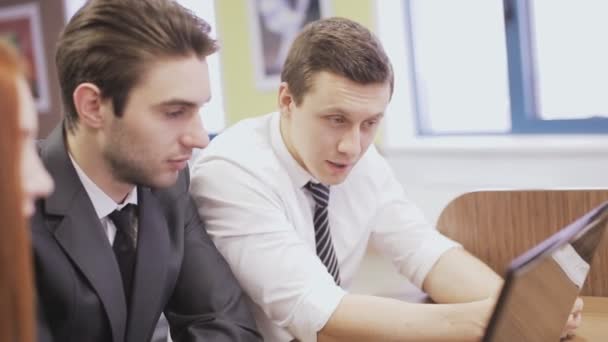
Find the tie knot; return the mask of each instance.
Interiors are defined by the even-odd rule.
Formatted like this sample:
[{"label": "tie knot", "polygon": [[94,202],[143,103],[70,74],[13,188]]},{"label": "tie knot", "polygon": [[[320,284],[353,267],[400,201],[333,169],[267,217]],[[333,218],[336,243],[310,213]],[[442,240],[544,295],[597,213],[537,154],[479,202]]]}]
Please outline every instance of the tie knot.
[{"label": "tie knot", "polygon": [[133,221],[135,217],[135,212],[136,206],[132,204],[128,204],[120,210],[115,210],[109,215],[110,219],[115,223],[116,228],[121,230],[130,229],[133,225]]},{"label": "tie knot", "polygon": [[323,184],[319,183],[308,182],[305,187],[309,190],[312,195],[315,202],[318,206],[325,207],[328,205],[329,197],[329,187]]}]

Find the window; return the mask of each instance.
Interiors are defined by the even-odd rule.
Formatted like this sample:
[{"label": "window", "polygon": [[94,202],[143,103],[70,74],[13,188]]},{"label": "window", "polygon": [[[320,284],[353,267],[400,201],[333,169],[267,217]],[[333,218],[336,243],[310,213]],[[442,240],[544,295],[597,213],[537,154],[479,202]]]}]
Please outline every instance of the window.
[{"label": "window", "polygon": [[[606,2],[595,0],[580,0],[575,3],[565,0],[462,0],[456,1],[434,0],[405,0],[401,2],[406,46],[403,55],[391,55],[393,65],[399,65],[404,60],[408,70],[402,73],[406,78],[396,81],[408,83],[409,104],[401,103],[400,108],[411,107],[401,112],[410,112],[415,118],[412,125],[416,135],[455,135],[541,133],[595,133],[608,132],[608,96],[604,95],[608,88],[604,84],[608,79],[608,45],[602,43],[604,32],[608,32],[608,24],[602,16],[608,8]],[[395,23],[383,33],[382,25],[391,25],[379,20],[379,33],[389,53],[397,51],[387,38],[389,29],[395,34]],[[384,15],[396,9],[398,0],[379,1],[378,10]]]},{"label": "window", "polygon": [[[210,134],[213,135],[221,131],[225,128],[225,118],[221,80],[221,76],[219,58],[221,51],[208,57],[207,60],[209,68],[212,98],[201,110],[200,114],[205,127]],[[212,28],[212,36],[217,34],[217,27],[215,19],[215,2],[207,0],[203,1],[199,0],[177,0],[181,5],[189,9],[194,13],[208,22]],[[71,18],[78,9],[83,6],[86,0],[64,0],[64,5],[66,16],[66,23]]]},{"label": "window", "polygon": [[424,0],[422,1],[411,1],[405,10],[409,12],[409,27],[411,34],[411,64],[415,71],[413,79],[418,119],[418,131],[423,134],[479,132],[504,132],[510,129],[508,117],[509,108],[504,31],[501,21],[501,7],[498,1],[461,0],[457,1]]},{"label": "window", "polygon": [[608,79],[608,47],[602,43],[608,28],[608,24],[603,16],[608,9],[608,5],[605,1],[589,0],[580,0],[575,3],[564,0],[534,0],[530,1],[504,0],[507,33],[507,44],[509,52],[510,85],[512,107],[513,131],[517,133],[597,133],[608,132],[608,100],[605,83]]}]

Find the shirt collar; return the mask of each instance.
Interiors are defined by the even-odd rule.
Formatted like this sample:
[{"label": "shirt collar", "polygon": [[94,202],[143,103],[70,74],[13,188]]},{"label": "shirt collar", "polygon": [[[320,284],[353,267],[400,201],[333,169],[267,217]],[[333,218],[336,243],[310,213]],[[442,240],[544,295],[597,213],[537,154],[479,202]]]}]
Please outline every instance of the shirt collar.
[{"label": "shirt collar", "polygon": [[73,158],[71,154],[69,154],[72,163],[77,173],[79,178],[85,189],[93,205],[99,219],[104,218],[115,210],[120,210],[128,204],[138,205],[137,187],[134,187],[121,204],[118,204],[109,196],[92,181],[80,167],[76,161]]},{"label": "shirt collar", "polygon": [[280,131],[280,112],[276,112],[272,114],[270,122],[270,129],[271,145],[280,162],[283,164],[296,188],[302,188],[310,181],[317,183],[319,182],[298,163],[288,150]]}]

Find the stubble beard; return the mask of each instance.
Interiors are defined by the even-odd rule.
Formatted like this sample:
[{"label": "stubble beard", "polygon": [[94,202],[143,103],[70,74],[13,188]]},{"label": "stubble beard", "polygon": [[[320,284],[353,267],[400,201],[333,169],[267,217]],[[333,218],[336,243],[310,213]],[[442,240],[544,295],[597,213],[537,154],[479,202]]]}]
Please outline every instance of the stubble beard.
[{"label": "stubble beard", "polygon": [[113,177],[115,180],[122,183],[152,187],[156,186],[153,175],[153,170],[145,165],[152,164],[146,161],[147,152],[143,151],[137,151],[135,143],[130,141],[120,128],[116,127],[117,128],[109,144],[103,152],[103,158],[109,166]]}]

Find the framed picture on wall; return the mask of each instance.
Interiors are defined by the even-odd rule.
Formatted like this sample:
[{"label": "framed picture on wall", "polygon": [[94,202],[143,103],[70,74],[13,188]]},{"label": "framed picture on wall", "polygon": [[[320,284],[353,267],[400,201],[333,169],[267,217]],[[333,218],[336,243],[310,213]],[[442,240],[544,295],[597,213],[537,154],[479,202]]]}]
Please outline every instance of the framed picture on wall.
[{"label": "framed picture on wall", "polygon": [[328,0],[249,0],[249,16],[253,58],[256,87],[260,90],[275,90],[279,83],[281,70],[291,43],[297,34],[307,23],[330,15]]},{"label": "framed picture on wall", "polygon": [[40,17],[38,4],[32,3],[27,4],[10,6],[0,6],[0,40],[8,41],[10,45],[14,45],[22,57],[28,74],[28,81],[31,87],[38,111],[43,112],[48,111],[50,105],[48,84]]}]

